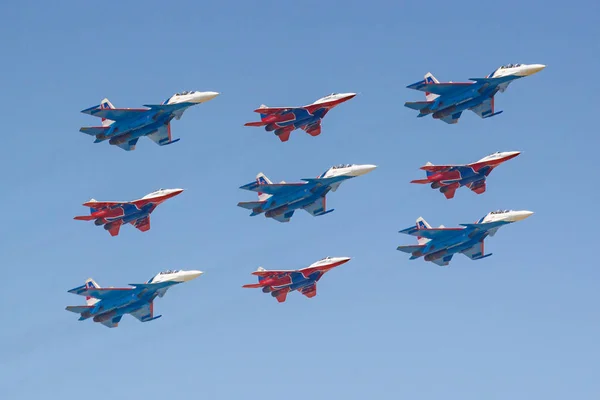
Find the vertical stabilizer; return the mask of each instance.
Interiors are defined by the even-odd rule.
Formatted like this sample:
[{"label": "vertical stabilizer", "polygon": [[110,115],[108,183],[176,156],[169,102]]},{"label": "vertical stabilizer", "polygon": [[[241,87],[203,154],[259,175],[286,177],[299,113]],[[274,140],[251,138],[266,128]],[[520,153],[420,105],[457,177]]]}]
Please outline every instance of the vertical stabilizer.
[{"label": "vertical stabilizer", "polygon": [[[268,185],[272,184],[272,183],[268,177],[261,172],[256,177],[256,181],[259,186],[264,185]],[[270,197],[272,195],[259,192],[258,191],[258,195],[259,201],[264,201]]]},{"label": "vertical stabilizer", "polygon": [[[109,98],[105,98],[101,101],[100,105],[100,109],[115,109],[115,108],[112,103],[107,99]],[[111,125],[114,121],[106,119],[107,118],[102,118],[102,126],[107,126]]]},{"label": "vertical stabilizer", "polygon": [[[423,217],[419,217],[416,221],[416,226],[417,230],[431,229],[431,226]],[[421,245],[426,243],[430,241],[430,239],[418,236],[417,235],[418,243]]]},{"label": "vertical stabilizer", "polygon": [[[98,289],[101,287],[91,278],[90,278],[85,281],[85,285],[86,289]],[[93,305],[99,301],[99,299],[93,298],[89,296],[86,296],[86,302],[88,306],[89,306]]]},{"label": "vertical stabilizer", "polygon": [[[431,84],[435,84],[439,83],[439,82],[429,71],[424,77],[426,83]],[[427,92],[425,93],[426,97],[427,102],[428,101],[432,101],[436,99],[439,95]]]}]

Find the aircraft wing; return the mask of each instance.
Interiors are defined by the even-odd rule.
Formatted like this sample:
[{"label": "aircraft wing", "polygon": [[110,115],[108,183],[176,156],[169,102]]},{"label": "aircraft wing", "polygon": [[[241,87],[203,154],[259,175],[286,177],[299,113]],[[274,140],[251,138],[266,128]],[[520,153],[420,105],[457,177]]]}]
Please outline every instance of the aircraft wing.
[{"label": "aircraft wing", "polygon": [[274,195],[281,194],[289,193],[299,190],[297,189],[306,183],[290,183],[268,184],[259,184],[255,181],[250,183],[242,186],[239,188],[241,189],[258,192],[258,193],[262,193]]},{"label": "aircraft wing", "polygon": [[90,297],[103,300],[108,299],[116,299],[122,297],[128,296],[134,288],[86,288],[85,285],[77,288],[69,290],[69,293],[71,293],[83,296]]},{"label": "aircraft wing", "polygon": [[276,277],[277,278],[281,278],[295,272],[298,272],[298,270],[266,270],[262,271],[256,271],[252,272],[252,275],[258,276],[266,278]]},{"label": "aircraft wing", "polygon": [[461,252],[463,254],[473,260],[476,260],[487,257],[492,255],[491,253],[487,254],[485,254],[484,246],[484,242],[482,239],[480,242],[469,248]]},{"label": "aircraft wing", "polygon": [[463,165],[426,165],[419,168],[423,170],[430,172],[443,172]]},{"label": "aircraft wing", "polygon": [[461,234],[465,230],[462,228],[440,228],[418,229],[414,226],[409,227],[399,232],[404,233],[409,235],[431,239],[435,239],[442,240],[454,237]]},{"label": "aircraft wing", "polygon": [[332,211],[333,211],[333,209],[329,210],[326,210],[326,197],[321,197],[312,203],[302,208],[310,214],[314,216],[318,216],[323,215]]},{"label": "aircraft wing", "polygon": [[279,114],[287,112],[292,111],[299,108],[300,107],[260,107],[256,109],[253,111],[264,115],[276,114]]},{"label": "aircraft wing", "polygon": [[122,315],[103,321],[100,323],[107,327],[112,328],[118,327],[118,325],[122,317]]},{"label": "aircraft wing", "polygon": [[429,93],[440,95],[456,95],[466,90],[474,83],[470,82],[459,82],[437,83],[428,83],[425,79],[410,85],[407,88]]},{"label": "aircraft wing", "polygon": [[306,286],[299,290],[302,294],[309,298],[315,297],[317,293],[317,289],[316,282],[314,282],[314,283],[308,286]]},{"label": "aircraft wing", "polygon": [[304,131],[312,136],[318,136],[321,132],[321,120],[319,120],[315,122],[302,127]]},{"label": "aircraft wing", "polygon": [[482,118],[487,118],[496,115],[500,114],[502,111],[496,113],[494,107],[494,97],[492,97],[487,99],[478,105],[469,109]]},{"label": "aircraft wing", "polygon": [[170,123],[157,128],[159,129],[153,133],[146,136],[157,144],[163,146],[171,144],[181,140],[179,139],[172,140]]},{"label": "aircraft wing", "polygon": [[122,143],[116,145],[126,151],[130,151],[135,150],[136,145],[139,139],[140,138],[136,138],[129,141]]},{"label": "aircraft wing", "polygon": [[96,209],[111,208],[122,206],[125,204],[128,204],[128,202],[120,201],[101,201],[103,202],[95,201],[88,201],[90,202],[83,203],[83,206],[92,208]]},{"label": "aircraft wing", "polygon": [[291,210],[293,211],[289,211],[283,214],[277,215],[273,217],[272,218],[280,222],[289,222],[294,213],[295,210]]},{"label": "aircraft wing", "polygon": [[462,111],[439,119],[448,124],[456,124],[460,118],[462,113]]},{"label": "aircraft wing", "polygon": [[486,190],[486,182],[485,178],[468,184],[466,186],[474,192],[478,194],[483,194]]},{"label": "aircraft wing", "polygon": [[131,222],[131,224],[135,226],[138,229],[143,232],[148,231],[150,228],[150,216],[148,215],[141,218]]},{"label": "aircraft wing", "polygon": [[114,121],[120,121],[129,119],[138,118],[144,113],[148,112],[149,109],[120,108],[109,109],[111,108],[103,109],[99,105],[87,109],[80,112],[94,116],[107,119]]},{"label": "aircraft wing", "polygon": [[453,254],[452,254],[445,256],[445,257],[434,260],[432,262],[440,266],[447,266],[451,260],[453,256]]},{"label": "aircraft wing", "polygon": [[139,321],[144,322],[151,321],[149,320],[155,319],[153,312],[153,303],[152,301],[145,304],[140,308],[130,313],[133,317],[137,318]]}]

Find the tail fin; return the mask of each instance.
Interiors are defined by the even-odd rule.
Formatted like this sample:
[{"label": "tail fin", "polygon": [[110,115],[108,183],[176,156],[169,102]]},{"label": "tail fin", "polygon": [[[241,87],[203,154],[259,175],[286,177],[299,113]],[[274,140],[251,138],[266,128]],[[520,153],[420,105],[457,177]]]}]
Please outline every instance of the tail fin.
[{"label": "tail fin", "polygon": [[[271,180],[265,175],[261,172],[256,177],[256,181],[259,186],[262,185],[267,185],[272,184]],[[260,201],[264,201],[270,197],[271,197],[271,195],[258,192],[258,197]]]},{"label": "tail fin", "polygon": [[[424,76],[426,84],[436,84],[440,82],[429,72]],[[427,101],[432,101],[436,99],[439,95],[427,92],[425,93]]]},{"label": "tail fin", "polygon": [[[426,176],[428,177],[435,174],[435,172],[430,171],[426,170]],[[424,165],[427,166],[433,166],[435,165],[430,162],[428,162]]]},{"label": "tail fin", "polygon": [[[431,229],[431,225],[425,220],[421,217],[419,217],[416,221],[416,226],[417,230]],[[418,242],[421,246],[422,245],[430,241],[430,239],[417,236]]]},{"label": "tail fin", "polygon": [[[94,213],[94,212],[98,211],[98,209],[91,207],[90,208],[90,213]],[[96,200],[92,198],[93,199],[90,199],[88,203],[97,202],[97,200]]]},{"label": "tail fin", "polygon": [[[257,269],[258,272],[262,272],[267,270],[266,269],[262,267],[259,266]],[[260,282],[265,279],[264,277],[260,276],[258,276],[258,281]]]},{"label": "tail fin", "polygon": [[[267,117],[269,115],[267,114],[260,113],[261,120]],[[259,107],[259,109],[264,108],[268,108],[265,104],[261,104]]]},{"label": "tail fin", "polygon": [[[86,289],[98,289],[101,287],[91,278],[90,278],[85,281],[85,285]],[[86,296],[86,303],[89,307],[90,306],[98,302],[100,300],[89,296]]]},{"label": "tail fin", "polygon": [[[105,98],[101,101],[100,105],[100,109],[113,109],[115,108],[112,103],[107,99],[109,98]],[[106,118],[102,118],[102,126],[107,126],[111,125],[114,121],[108,120]]]}]

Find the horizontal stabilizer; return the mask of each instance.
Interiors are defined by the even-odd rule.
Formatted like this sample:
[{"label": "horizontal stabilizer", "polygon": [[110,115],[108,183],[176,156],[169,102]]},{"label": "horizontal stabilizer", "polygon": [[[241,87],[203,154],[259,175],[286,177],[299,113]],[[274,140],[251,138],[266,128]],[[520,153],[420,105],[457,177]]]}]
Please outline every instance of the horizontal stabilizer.
[{"label": "horizontal stabilizer", "polygon": [[416,179],[418,180],[413,180],[409,183],[422,184],[427,184],[431,182],[427,179]]},{"label": "horizontal stabilizer", "polygon": [[241,287],[245,288],[259,288],[263,287],[263,285],[259,283],[255,284],[246,284]]},{"label": "horizontal stabilizer", "polygon": [[66,310],[71,312],[80,314],[93,308],[95,306],[89,306],[85,305],[87,306],[68,306],[67,305]]},{"label": "horizontal stabilizer", "polygon": [[75,220],[88,221],[94,220],[98,217],[94,217],[90,215],[86,215],[88,216],[78,216],[74,217]]},{"label": "horizontal stabilizer", "polygon": [[403,246],[398,246],[397,249],[398,250],[409,254],[419,250],[426,246],[424,245],[407,245]]},{"label": "horizontal stabilizer", "polygon": [[500,114],[504,112],[503,111],[500,111],[496,112],[492,114],[488,115],[482,118],[486,119],[484,118],[489,118]]},{"label": "horizontal stabilizer", "polygon": [[96,126],[92,127],[84,127],[80,128],[80,132],[93,136],[106,134],[105,133],[112,127],[108,126]]},{"label": "horizontal stabilizer", "polygon": [[252,210],[255,208],[259,207],[264,204],[265,204],[265,201],[249,201],[247,202],[240,202],[239,201],[238,206],[246,209]]},{"label": "horizontal stabilizer", "polygon": [[407,102],[403,105],[414,110],[421,110],[428,107],[434,103],[433,101],[418,101],[414,102]]}]

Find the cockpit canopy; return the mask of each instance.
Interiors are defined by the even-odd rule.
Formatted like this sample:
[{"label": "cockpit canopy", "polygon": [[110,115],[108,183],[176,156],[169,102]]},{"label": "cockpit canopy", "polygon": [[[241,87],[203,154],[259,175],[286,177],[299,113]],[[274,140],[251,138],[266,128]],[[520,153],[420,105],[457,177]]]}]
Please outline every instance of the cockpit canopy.
[{"label": "cockpit canopy", "polygon": [[489,77],[493,77],[495,73],[501,70],[506,69],[519,67],[523,64],[518,63],[514,64],[510,63],[502,66],[494,70],[489,76]]},{"label": "cockpit canopy", "polygon": [[335,166],[334,166],[330,169],[334,169],[347,168],[352,166],[355,164],[340,164]]},{"label": "cockpit canopy", "polygon": [[185,95],[189,95],[197,92],[195,91],[184,91],[175,94],[164,101],[163,104],[168,104],[171,99],[181,96]]}]

